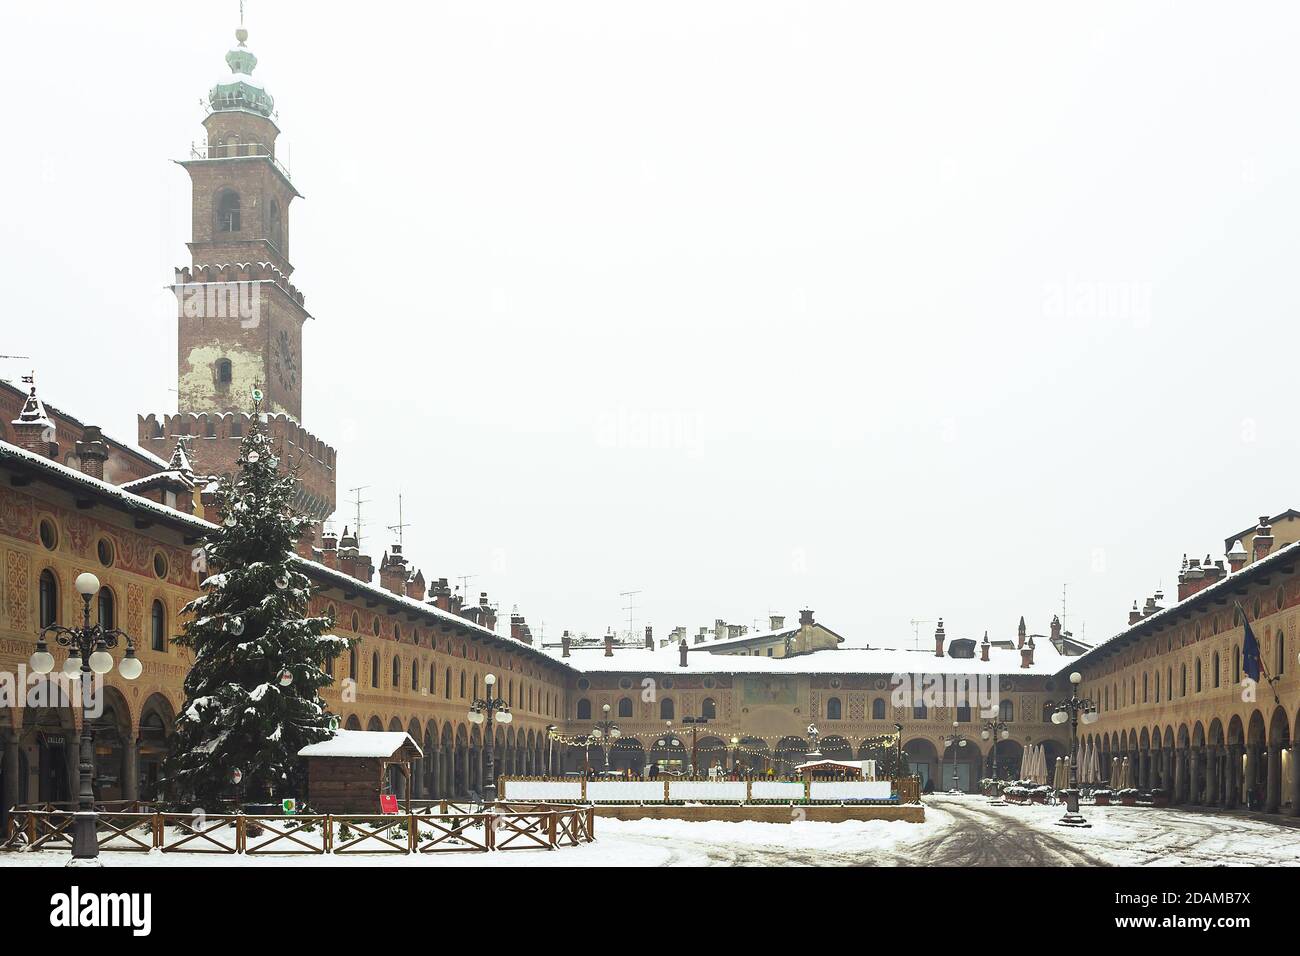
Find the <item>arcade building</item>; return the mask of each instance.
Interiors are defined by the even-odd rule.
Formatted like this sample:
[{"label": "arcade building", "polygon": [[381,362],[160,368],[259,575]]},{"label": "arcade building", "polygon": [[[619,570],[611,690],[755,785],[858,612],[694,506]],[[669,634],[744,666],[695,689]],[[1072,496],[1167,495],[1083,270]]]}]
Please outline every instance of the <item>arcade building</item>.
[{"label": "arcade building", "polygon": [[[519,612],[502,621],[486,593],[471,601],[441,578],[427,578],[397,543],[377,561],[360,551],[355,535],[323,530],[335,507],[336,450],[303,425],[301,343],[311,315],[292,280],[290,208],[301,196],[275,154],[279,127],[273,99],[253,76],[257,61],[241,28],[224,77],[209,91],[205,143],[180,162],[193,186],[190,261],[175,272],[178,307],[177,412],[141,415],[134,446],[46,401],[35,382],[0,386],[0,671],[20,673],[44,624],[72,622],[80,610],[73,580],[88,569],[104,582],[94,613],[134,636],[144,674],[130,684],[110,675],[104,712],[95,721],[95,790],[101,800],[154,798],[191,658],[169,639],[180,631],[181,610],[199,591],[192,555],[219,521],[206,490],[213,477],[230,472],[249,420],[246,397],[255,385],[267,395],[270,432],[302,482],[298,506],[319,522],[297,550],[303,569],[318,586],[311,613],[331,613],[338,632],[360,640],[338,663],[326,700],[348,728],[407,731],[423,751],[413,764],[415,797],[456,797],[483,790],[487,741],[466,712],[492,672],[515,717],[492,741],[499,774],[510,776],[659,767],[787,772],[815,745],[828,759],[870,758],[899,726],[910,769],[937,787],[974,790],[996,760],[1002,777],[1016,772],[1025,746],[1042,743],[1050,757],[1067,753],[1069,732],[1050,721],[1052,702],[1068,694],[1068,673],[1079,670],[1101,716],[1087,731],[1107,755],[1129,755],[1145,786],[1162,786],[1178,801],[1234,807],[1248,798],[1273,811],[1300,812],[1294,746],[1300,694],[1295,611],[1300,599],[1300,513],[1286,512],[1229,537],[1224,561],[1184,561],[1176,603],[1153,595],[1116,636],[1094,647],[1076,640],[1053,618],[1046,634],[1030,633],[1023,618],[1013,632],[949,638],[941,622],[929,647],[911,648],[869,635],[842,636],[805,608],[794,618],[773,616],[761,632],[716,620],[712,628],[587,639],[572,636],[544,646]],[[0,803],[63,802],[73,798],[79,714],[59,707],[15,707],[0,715]],[[996,717],[1008,727],[1007,740],[981,738],[985,716],[970,704],[923,704],[895,699],[891,685],[896,674],[996,677]],[[1249,702],[1241,699],[1243,613],[1259,638],[1270,675]],[[620,734],[591,740],[598,720],[616,723]],[[944,741],[955,734],[967,737],[954,760]]]}]

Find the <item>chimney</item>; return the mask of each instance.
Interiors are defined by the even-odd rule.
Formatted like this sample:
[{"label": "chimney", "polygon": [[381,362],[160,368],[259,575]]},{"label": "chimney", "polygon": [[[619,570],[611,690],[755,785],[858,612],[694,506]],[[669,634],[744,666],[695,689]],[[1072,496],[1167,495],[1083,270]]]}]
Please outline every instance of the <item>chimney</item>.
[{"label": "chimney", "polygon": [[986,662],[990,661],[990,644],[987,631],[986,629],[981,646],[981,661]]},{"label": "chimney", "polygon": [[1145,618],[1153,614],[1157,610],[1155,598],[1153,597],[1148,597],[1145,602],[1142,609],[1141,617]]},{"label": "chimney", "polygon": [[426,587],[425,580],[421,571],[417,569],[414,575],[407,580],[406,585],[406,594],[408,597],[418,601],[424,601],[426,593]]},{"label": "chimney", "polygon": [[694,640],[694,643],[699,644],[705,642],[705,637],[708,632],[708,628],[705,626],[700,626],[699,631]]},{"label": "chimney", "polygon": [[653,634],[653,630],[652,625],[646,625],[645,630],[644,643],[645,649],[654,649]]},{"label": "chimney", "polygon": [[775,632],[783,629],[784,623],[784,615],[770,615],[769,620],[770,630]]},{"label": "chimney", "polygon": [[1272,548],[1274,541],[1271,527],[1266,516],[1261,516],[1259,524],[1255,531],[1253,542],[1253,560],[1258,561],[1267,556]]},{"label": "chimney", "polygon": [[1130,626],[1140,621],[1143,615],[1139,610],[1137,601],[1135,600],[1132,608],[1129,613],[1128,622]]},{"label": "chimney", "polygon": [[1019,621],[1018,629],[1017,648],[1022,649],[1024,648],[1026,637],[1026,623],[1022,614]]},{"label": "chimney", "polygon": [[441,610],[451,612],[451,599],[452,593],[447,578],[443,577],[438,579],[435,583],[431,591],[431,602]]},{"label": "chimney", "polygon": [[687,667],[688,646],[684,638],[679,645],[679,667]]},{"label": "chimney", "polygon": [[804,607],[800,612],[799,622],[801,626],[810,626],[814,624],[813,610]]},{"label": "chimney", "polygon": [[934,636],[935,640],[935,657],[944,657],[945,632],[942,617],[938,622]]},{"label": "chimney", "polygon": [[510,635],[513,640],[523,641],[523,630],[525,622],[524,616],[520,615],[515,608],[510,615]]},{"label": "chimney", "polygon": [[1238,539],[1226,556],[1231,574],[1235,573],[1245,566],[1248,556],[1240,539]]},{"label": "chimney", "polygon": [[33,384],[18,418],[11,422],[14,434],[14,444],[32,453],[45,457],[52,457],[55,434],[55,425],[47,416]]},{"label": "chimney", "polygon": [[1054,644],[1059,640],[1061,633],[1061,623],[1058,616],[1054,615],[1050,624],[1050,636]]},{"label": "chimney", "polygon": [[346,525],[338,543],[337,556],[337,565],[339,570],[355,578],[359,578],[359,572],[358,563],[359,557],[356,538],[350,532]]},{"label": "chimney", "polygon": [[719,640],[727,636],[727,627],[725,623],[722,619],[715,619],[713,631],[713,640]]},{"label": "chimney", "polygon": [[615,656],[613,648],[614,642],[614,635],[608,631],[604,637],[604,656],[609,657]]},{"label": "chimney", "polygon": [[562,657],[567,659],[570,655],[570,649],[571,639],[568,631],[567,630],[563,632],[561,645],[562,647]]},{"label": "chimney", "polygon": [[1021,657],[1021,668],[1026,669],[1032,666],[1034,653],[1034,641],[1031,635],[1027,640],[1023,648],[1020,649]]},{"label": "chimney", "polygon": [[406,595],[407,566],[400,544],[393,544],[391,552],[386,552],[381,559],[380,570],[380,583],[383,588],[398,595]]},{"label": "chimney", "polygon": [[104,466],[109,454],[108,447],[98,426],[88,425],[84,427],[82,440],[75,442],[75,451],[80,460],[80,467],[82,472],[87,475],[100,480],[104,480]]}]

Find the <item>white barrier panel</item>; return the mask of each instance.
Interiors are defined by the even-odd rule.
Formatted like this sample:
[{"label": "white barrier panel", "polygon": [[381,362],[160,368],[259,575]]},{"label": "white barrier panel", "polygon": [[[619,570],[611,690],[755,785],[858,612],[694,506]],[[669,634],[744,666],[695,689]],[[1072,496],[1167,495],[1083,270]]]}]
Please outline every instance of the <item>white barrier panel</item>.
[{"label": "white barrier panel", "polygon": [[803,782],[779,781],[754,781],[751,785],[751,798],[757,800],[801,800],[805,798]]},{"label": "white barrier panel", "polygon": [[698,801],[724,801],[743,803],[746,798],[746,785],[744,781],[694,781],[685,780],[670,782],[669,792],[671,800]]},{"label": "white barrier panel", "polygon": [[505,786],[506,800],[570,800],[574,802],[582,802],[582,788],[581,781],[518,781],[508,780]]},{"label": "white barrier panel", "polygon": [[664,802],[664,785],[663,781],[587,781],[587,798],[588,802],[617,801]]},{"label": "white barrier panel", "polygon": [[867,799],[880,800],[890,799],[892,792],[892,781],[856,781],[812,780],[810,796],[812,800],[863,800]]}]

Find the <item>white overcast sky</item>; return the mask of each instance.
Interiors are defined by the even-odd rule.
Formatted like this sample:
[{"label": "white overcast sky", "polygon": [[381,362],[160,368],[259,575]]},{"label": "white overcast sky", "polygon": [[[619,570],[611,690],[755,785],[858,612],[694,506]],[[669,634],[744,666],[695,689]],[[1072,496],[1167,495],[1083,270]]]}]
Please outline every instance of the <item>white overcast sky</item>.
[{"label": "white overcast sky", "polygon": [[[946,619],[950,636],[1012,636],[1019,616],[1044,633],[1068,583],[1068,627],[1096,641],[1120,629],[1131,601],[1174,583],[1182,553],[1222,555],[1222,537],[1295,503],[1294,363],[1300,247],[1297,10],[1289,4],[1099,3],[472,2],[305,4],[254,2],[246,19],[260,78],[275,97],[293,179],[306,197],[290,209],[295,279],[316,319],[305,331],[305,424],[339,449],[339,491],[367,484],[368,547],[378,558],[404,492],[408,552],[428,577],[463,575],[548,634],[627,625],[621,591],[639,589],[637,627],[744,622],[805,606],[853,641],[909,645],[913,620]],[[200,99],[221,75],[238,17],[236,1],[6,4],[6,134],[0,243],[6,291],[2,351],[35,359],[0,364],[11,379],[35,365],[44,397],[119,436],[134,437],[136,412],[175,408],[175,303],[163,286],[188,254],[190,185],[175,160],[202,136]]]}]

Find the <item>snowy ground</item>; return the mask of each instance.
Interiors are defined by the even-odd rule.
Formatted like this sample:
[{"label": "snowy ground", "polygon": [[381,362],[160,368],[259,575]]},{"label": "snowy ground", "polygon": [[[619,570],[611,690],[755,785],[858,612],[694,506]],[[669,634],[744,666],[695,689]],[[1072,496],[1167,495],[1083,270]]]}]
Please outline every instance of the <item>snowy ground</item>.
[{"label": "snowy ground", "polygon": [[[518,866],[575,866],[919,865],[923,866],[1030,865],[1146,866],[1151,865],[1300,865],[1300,829],[1231,815],[1192,813],[1143,807],[1083,807],[1092,829],[1067,829],[1055,825],[1063,810],[1057,806],[990,806],[985,798],[972,796],[927,796],[927,821],[922,824],[880,821],[836,823],[795,822],[791,824],[597,820],[597,842],[574,848],[423,856],[379,855],[333,856],[243,856],[108,852],[100,857],[108,866],[381,866],[404,867]],[[0,854],[0,866],[62,866],[67,860],[66,850]]]}]

